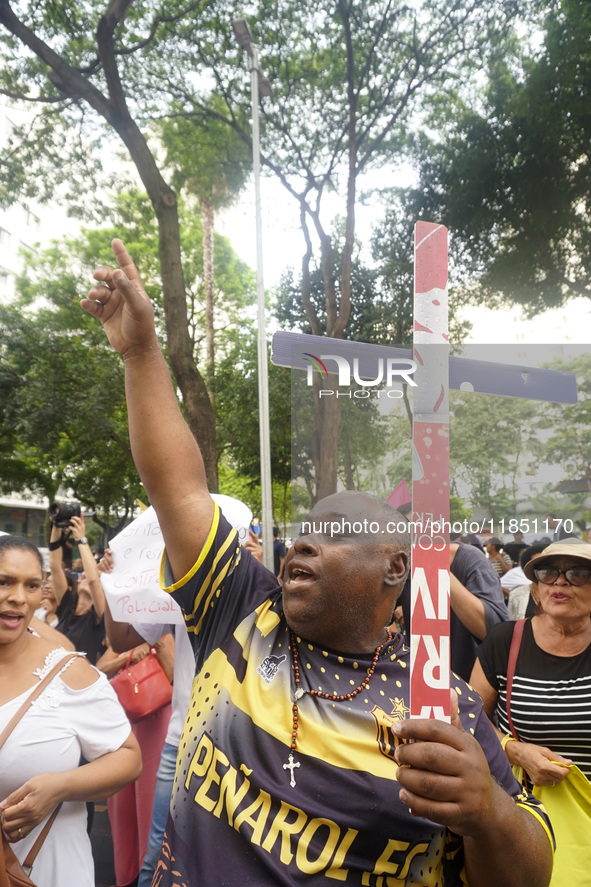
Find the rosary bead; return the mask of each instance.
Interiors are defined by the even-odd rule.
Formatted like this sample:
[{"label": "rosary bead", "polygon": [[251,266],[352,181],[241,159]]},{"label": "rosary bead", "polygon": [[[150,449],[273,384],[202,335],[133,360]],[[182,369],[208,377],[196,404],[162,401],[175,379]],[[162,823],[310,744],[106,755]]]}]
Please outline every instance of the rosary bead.
[{"label": "rosary bead", "polygon": [[[293,719],[292,726],[291,749],[295,752],[297,744],[298,721],[299,717],[298,700],[306,693],[311,696],[339,702],[352,699],[362,690],[367,690],[371,679],[376,669],[380,654],[384,646],[392,640],[392,633],[387,629],[387,639],[376,648],[371,665],[363,679],[356,689],[346,694],[339,695],[335,690],[332,694],[311,689],[306,691],[301,688],[300,684],[299,653],[295,634],[290,630],[290,647],[292,655],[292,666],[296,688],[292,708]],[[291,763],[293,768],[293,757],[291,757]]]}]

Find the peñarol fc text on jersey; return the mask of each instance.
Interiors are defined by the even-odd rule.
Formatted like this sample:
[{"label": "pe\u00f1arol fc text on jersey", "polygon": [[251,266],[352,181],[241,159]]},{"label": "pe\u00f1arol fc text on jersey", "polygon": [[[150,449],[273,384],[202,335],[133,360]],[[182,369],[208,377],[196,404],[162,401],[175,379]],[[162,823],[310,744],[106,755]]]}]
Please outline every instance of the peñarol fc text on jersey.
[{"label": "pe\u00f1arol fc text on jersey", "polygon": [[[383,648],[368,689],[348,701],[338,702],[304,695],[299,701],[297,747],[290,759],[294,681],[287,626],[282,611],[281,591],[271,573],[240,547],[237,535],[216,508],[212,529],[197,563],[187,576],[167,588],[183,608],[196,659],[196,673],[188,715],[181,740],[167,829],[153,887],[323,885],[338,884],[380,887],[459,885],[464,883],[462,840],[437,824],[415,816],[399,801],[394,752],[397,742],[391,728],[396,720],[408,717],[410,653],[398,636]],[[371,663],[371,654],[354,657],[323,649],[298,637],[301,687],[345,694],[358,686]],[[481,742],[495,779],[548,828],[546,816],[536,800],[522,793],[477,696],[460,678],[453,680],[459,696],[462,724]]]}]

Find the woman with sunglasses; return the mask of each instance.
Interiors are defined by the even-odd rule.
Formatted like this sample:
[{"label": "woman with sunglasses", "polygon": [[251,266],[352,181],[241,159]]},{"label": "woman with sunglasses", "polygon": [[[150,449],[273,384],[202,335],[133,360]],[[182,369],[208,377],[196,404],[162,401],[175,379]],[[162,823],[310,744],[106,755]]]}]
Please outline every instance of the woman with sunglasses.
[{"label": "woman with sunglasses", "polygon": [[[486,713],[496,726],[505,752],[516,772],[519,767],[550,816],[556,837],[556,851],[550,887],[565,887],[588,883],[591,869],[591,814],[591,545],[572,538],[552,543],[523,567],[524,573],[531,582],[531,593],[538,606],[535,615],[528,619],[498,624],[493,628],[480,647],[470,682],[482,697]],[[508,678],[513,676],[508,702]]]},{"label": "woman with sunglasses", "polygon": [[591,545],[576,539],[567,539],[549,545],[540,556],[526,564],[524,572],[533,583],[532,594],[538,605],[536,615],[526,621],[515,667],[510,702],[510,716],[516,736],[512,733],[507,711],[507,679],[509,654],[515,623],[501,623],[493,628],[480,647],[470,682],[482,697],[485,710],[495,725],[510,763],[522,767],[534,786],[557,785],[565,779],[574,762],[589,780],[591,776]]}]

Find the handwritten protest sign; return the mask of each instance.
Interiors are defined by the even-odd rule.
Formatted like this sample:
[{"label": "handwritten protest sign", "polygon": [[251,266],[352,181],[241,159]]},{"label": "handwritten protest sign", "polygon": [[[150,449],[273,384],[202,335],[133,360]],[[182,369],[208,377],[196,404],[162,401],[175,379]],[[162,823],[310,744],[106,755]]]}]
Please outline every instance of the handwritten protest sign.
[{"label": "handwritten protest sign", "polygon": [[[155,623],[168,622],[184,624],[182,612],[171,596],[160,588],[159,581],[160,565],[164,544],[155,510],[150,506],[111,541],[110,546],[113,553],[114,569],[110,574],[103,574],[102,582],[113,619],[117,621]],[[212,494],[227,520],[237,529],[241,544],[246,541],[252,516],[250,509],[242,501],[220,494]]]}]

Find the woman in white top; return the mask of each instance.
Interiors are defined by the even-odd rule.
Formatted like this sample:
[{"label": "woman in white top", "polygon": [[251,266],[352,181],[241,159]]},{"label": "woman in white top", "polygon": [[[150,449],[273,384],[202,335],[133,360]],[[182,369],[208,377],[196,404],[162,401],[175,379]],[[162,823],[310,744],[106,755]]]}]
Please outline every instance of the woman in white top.
[{"label": "woman in white top", "polygon": [[[81,656],[66,664],[27,711],[0,749],[0,809],[3,829],[20,861],[24,860],[44,823],[57,805],[62,801],[62,807],[35,861],[32,877],[37,887],[53,887],[57,884],[75,884],[79,887],[94,887],[94,867],[90,842],[86,830],[86,801],[103,799],[137,778],[141,771],[141,755],[125,714],[106,678]],[[67,652],[29,631],[28,624],[41,600],[42,589],[42,561],[39,551],[27,538],[0,535],[0,732],[40,680]]]}]

